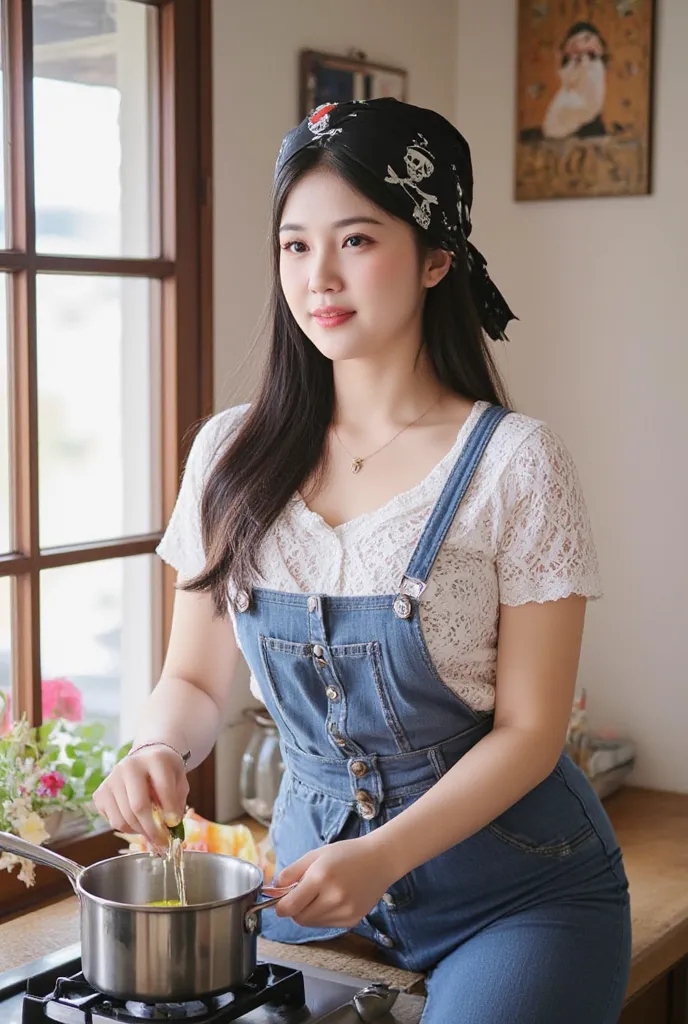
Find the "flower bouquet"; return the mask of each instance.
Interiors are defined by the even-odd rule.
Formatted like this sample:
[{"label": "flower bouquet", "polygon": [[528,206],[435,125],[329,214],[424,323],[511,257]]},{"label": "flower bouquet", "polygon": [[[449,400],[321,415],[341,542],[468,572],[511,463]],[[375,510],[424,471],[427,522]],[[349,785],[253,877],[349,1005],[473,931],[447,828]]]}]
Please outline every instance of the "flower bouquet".
[{"label": "flower bouquet", "polygon": [[[85,724],[60,718],[47,721],[38,728],[31,727],[24,716],[19,720],[11,723],[0,737],[0,830],[13,833],[28,841],[41,845],[53,837],[64,814],[77,815],[86,826],[92,828],[99,816],[91,799],[94,792],[117,761],[127,753],[131,744],[126,744],[116,751],[103,742],[105,727],[97,723]],[[33,884],[35,867],[32,862],[9,853],[1,853],[0,869],[11,870],[17,865],[19,879],[29,886]]]}]

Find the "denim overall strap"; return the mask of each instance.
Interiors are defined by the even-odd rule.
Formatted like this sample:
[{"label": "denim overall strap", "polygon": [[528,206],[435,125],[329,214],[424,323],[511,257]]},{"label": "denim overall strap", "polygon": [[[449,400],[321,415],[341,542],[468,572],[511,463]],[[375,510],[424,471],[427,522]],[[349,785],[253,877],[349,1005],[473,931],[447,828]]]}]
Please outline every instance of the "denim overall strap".
[{"label": "denim overall strap", "polygon": [[480,416],[451,472],[427,522],[415,549],[401,583],[399,593],[418,599],[424,590],[433,565],[461,502],[465,495],[475,471],[498,425],[512,410],[499,406],[490,406]]}]

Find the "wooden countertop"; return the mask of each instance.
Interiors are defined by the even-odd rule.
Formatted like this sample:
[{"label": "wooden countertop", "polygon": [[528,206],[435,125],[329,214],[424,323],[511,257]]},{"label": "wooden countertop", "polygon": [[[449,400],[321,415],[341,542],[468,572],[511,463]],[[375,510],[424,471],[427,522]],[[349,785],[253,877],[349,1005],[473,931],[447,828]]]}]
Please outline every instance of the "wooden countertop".
[{"label": "wooden countertop", "polygon": [[632,963],[627,998],[633,995],[688,955],[688,795],[628,787],[620,790],[605,801],[605,807],[611,819],[622,850],[630,887],[633,936]]},{"label": "wooden countertop", "polygon": [[[633,922],[633,960],[627,998],[634,994],[688,955],[688,796],[626,787],[604,802],[623,850],[630,886]],[[72,896],[55,904],[26,914],[0,925],[0,973],[79,940],[78,904]],[[260,955],[269,958],[302,962],[388,982],[407,991],[419,988],[420,975],[391,968],[376,960],[374,946],[355,936],[346,936],[328,943],[296,946],[285,946],[260,939]]]}]

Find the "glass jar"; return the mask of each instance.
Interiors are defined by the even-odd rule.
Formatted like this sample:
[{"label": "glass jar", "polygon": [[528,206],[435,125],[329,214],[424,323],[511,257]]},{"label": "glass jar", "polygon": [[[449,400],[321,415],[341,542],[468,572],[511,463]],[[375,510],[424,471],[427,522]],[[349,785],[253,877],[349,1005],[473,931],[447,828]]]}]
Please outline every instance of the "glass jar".
[{"label": "glass jar", "polygon": [[246,708],[243,713],[253,724],[253,728],[242,758],[240,777],[240,797],[243,808],[255,820],[266,826],[270,825],[274,804],[279,790],[284,768],[279,742],[279,735],[275,722],[265,709]]}]

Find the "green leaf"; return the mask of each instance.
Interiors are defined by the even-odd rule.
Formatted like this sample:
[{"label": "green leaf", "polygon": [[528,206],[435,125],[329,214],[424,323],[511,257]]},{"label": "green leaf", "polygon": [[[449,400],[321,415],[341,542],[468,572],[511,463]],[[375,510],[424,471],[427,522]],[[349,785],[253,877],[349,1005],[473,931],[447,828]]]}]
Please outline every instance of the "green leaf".
[{"label": "green leaf", "polygon": [[116,753],[115,758],[116,762],[118,762],[124,758],[128,754],[132,747],[132,742],[128,742],[119,747]]},{"label": "green leaf", "polygon": [[88,777],[85,782],[84,793],[86,797],[91,797],[95,791],[101,784],[104,780],[105,776],[103,772],[95,769]]},{"label": "green leaf", "polygon": [[38,732],[39,742],[42,744],[47,744],[53,729],[53,723],[48,721],[43,723],[39,728]]},{"label": "green leaf", "polygon": [[71,767],[71,775],[76,778],[83,778],[86,773],[86,765],[84,761],[80,759],[74,761]]},{"label": "green leaf", "polygon": [[92,744],[96,744],[102,741],[106,733],[106,728],[103,724],[95,722],[81,725],[76,729],[76,734],[84,739],[89,740]]},{"label": "green leaf", "polygon": [[74,790],[71,784],[68,781],[63,788],[62,791],[63,798],[66,800],[72,799],[74,795]]},{"label": "green leaf", "polygon": [[67,744],[65,750],[66,755],[71,758],[77,758],[78,754],[76,748],[73,744]]}]

